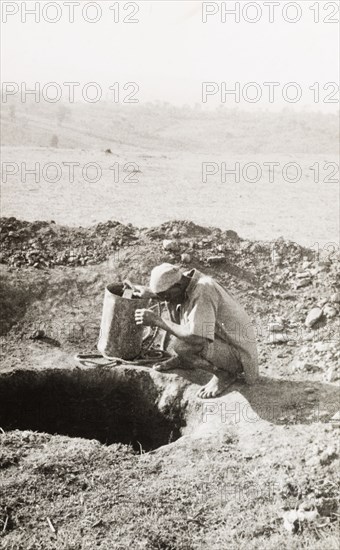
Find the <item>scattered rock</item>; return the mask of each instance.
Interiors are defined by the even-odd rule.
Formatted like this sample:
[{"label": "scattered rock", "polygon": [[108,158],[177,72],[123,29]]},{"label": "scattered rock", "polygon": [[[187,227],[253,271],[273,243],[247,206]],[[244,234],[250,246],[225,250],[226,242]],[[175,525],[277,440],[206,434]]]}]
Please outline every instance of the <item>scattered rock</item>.
[{"label": "scattered rock", "polygon": [[289,533],[294,534],[298,532],[301,528],[301,524],[304,522],[313,522],[318,518],[319,514],[316,509],[312,510],[305,510],[300,508],[297,510],[290,510],[283,515],[284,527]]},{"label": "scattered rock", "polygon": [[332,352],[333,350],[334,349],[332,344],[327,342],[316,342],[314,345],[314,347],[315,351],[319,353]]},{"label": "scattered rock", "polygon": [[311,284],[312,283],[312,279],[309,277],[304,277],[306,278],[299,279],[295,281],[295,288],[297,289],[301,289],[299,288],[305,287]]},{"label": "scattered rock", "polygon": [[299,528],[299,522],[297,513],[294,509],[290,511],[283,515],[283,523],[285,530],[289,532],[290,534],[294,534],[298,532]]},{"label": "scattered rock", "polygon": [[294,359],[289,365],[291,373],[296,373],[294,372],[302,371],[304,367],[304,362],[298,359]]},{"label": "scattered rock", "polygon": [[269,338],[267,342],[269,344],[280,344],[287,343],[289,339],[287,334],[282,332],[273,332],[269,334]]},{"label": "scattered rock", "polygon": [[300,279],[304,279],[309,278],[310,280],[310,273],[308,272],[299,272],[296,274],[296,278]]},{"label": "scattered rock", "polygon": [[330,446],[326,448],[326,450],[321,453],[320,458],[320,464],[323,465],[327,465],[331,463],[337,456],[337,453],[334,447]]},{"label": "scattered rock", "polygon": [[318,307],[322,308],[327,302],[328,301],[327,298],[321,298],[318,302]]},{"label": "scattered rock", "polygon": [[183,253],[182,255],[181,253],[181,262],[187,264],[189,264],[191,261],[191,255],[187,253]]},{"label": "scattered rock", "polygon": [[312,334],[308,334],[304,336],[303,337],[303,342],[308,342],[313,341],[314,337],[314,335]]},{"label": "scattered rock", "polygon": [[329,383],[331,383],[335,381],[338,377],[338,375],[335,368],[333,367],[329,367],[324,376],[325,381]]},{"label": "scattered rock", "polygon": [[278,321],[274,321],[268,324],[268,331],[271,332],[283,332],[284,330],[284,322],[281,320],[276,320]]},{"label": "scattered rock", "polygon": [[311,328],[322,316],[322,309],[318,307],[315,307],[309,312],[305,321],[305,326],[309,328]]},{"label": "scattered rock", "polygon": [[274,266],[279,267],[282,263],[282,257],[277,251],[273,250],[271,254],[272,262]]},{"label": "scattered rock", "polygon": [[281,296],[284,300],[296,300],[296,295],[292,293],[288,292],[284,292],[286,293],[282,293]]},{"label": "scattered rock", "polygon": [[323,370],[319,366],[306,362],[307,363],[303,363],[302,367],[302,371],[303,370],[307,372],[313,372],[311,373],[317,372],[321,370]]},{"label": "scattered rock", "polygon": [[30,339],[34,340],[38,340],[44,338],[45,336],[45,331],[40,329],[41,330],[35,330],[30,337]]},{"label": "scattered rock", "polygon": [[178,241],[173,240],[169,240],[165,239],[162,244],[164,250],[169,251],[178,251],[180,247]]},{"label": "scattered rock", "polygon": [[340,303],[340,292],[336,292],[332,294],[330,300],[333,303]]},{"label": "scattered rock", "polygon": [[325,316],[329,319],[336,317],[338,313],[335,307],[327,303],[324,306],[322,311]]},{"label": "scattered rock", "polygon": [[207,258],[207,262],[210,264],[217,264],[221,263],[225,261],[225,256],[211,256]]}]

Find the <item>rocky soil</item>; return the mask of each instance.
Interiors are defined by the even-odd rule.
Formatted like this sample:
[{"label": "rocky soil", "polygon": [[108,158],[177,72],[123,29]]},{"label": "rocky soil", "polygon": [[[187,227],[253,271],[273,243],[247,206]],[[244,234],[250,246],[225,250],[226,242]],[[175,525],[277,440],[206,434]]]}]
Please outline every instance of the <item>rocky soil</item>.
[{"label": "rocky soil", "polygon": [[[53,222],[26,222],[11,218],[3,218],[0,222],[2,244],[1,259],[11,280],[26,278],[34,280],[34,271],[38,279],[47,280],[54,270],[65,275],[70,267],[73,280],[78,267],[98,265],[103,278],[103,265],[106,276],[120,279],[127,276],[136,282],[147,282],[149,273],[153,266],[162,261],[195,267],[214,276],[233,293],[240,297],[256,324],[262,363],[266,364],[274,351],[278,360],[290,359],[289,373],[303,373],[310,379],[323,377],[328,382],[339,380],[339,326],[340,294],[339,251],[332,247],[322,255],[282,238],[271,242],[254,242],[240,238],[235,232],[197,226],[191,222],[171,221],[152,229],[138,228],[112,221],[85,228],[71,228],[57,225]],[[88,295],[85,280],[82,285],[82,293]],[[10,319],[4,318],[4,327],[10,325]],[[4,303],[6,314],[6,306],[9,318],[8,304]]]},{"label": "rocky soil", "polygon": [[[158,262],[167,261],[198,269],[213,276],[234,294],[246,308],[257,328],[261,381],[247,397],[265,421],[265,426],[248,423],[237,426],[227,442],[206,441],[202,447],[195,443],[174,443],[157,455],[145,455],[143,463],[119,446],[100,447],[90,442],[23,432],[3,433],[4,450],[0,464],[4,470],[7,500],[0,512],[0,531],[6,544],[17,544],[14,548],[92,549],[98,539],[98,548],[127,548],[133,544],[137,524],[141,548],[176,550],[210,548],[271,549],[312,548],[323,550],[336,548],[335,524],[339,517],[337,469],[339,454],[337,434],[340,423],[338,411],[340,295],[339,252],[333,248],[322,255],[283,239],[267,242],[244,240],[234,232],[198,226],[190,222],[171,221],[154,228],[138,228],[112,221],[91,227],[68,228],[49,222],[26,222],[11,218],[2,218],[1,282],[3,373],[29,368],[68,367],[76,351],[96,351],[104,286],[108,283],[128,277],[135,282],[147,283],[150,271]],[[226,474],[239,491],[239,477],[251,483],[259,479],[275,488],[275,497],[262,494],[240,499],[215,497]],[[124,494],[129,503],[118,503],[109,480],[114,471],[124,473]],[[49,512],[35,509],[31,520],[32,506],[28,490],[18,501],[16,484],[30,488],[36,486],[38,500]],[[281,409],[272,416],[263,410],[273,400]],[[143,496],[136,499],[136,471],[142,471],[140,487]],[[210,475],[204,501],[195,498]],[[195,485],[195,493],[187,493],[188,479]],[[78,528],[79,524],[89,543],[87,547]],[[23,540],[28,532],[30,545],[25,547]],[[85,465],[84,453],[94,457]],[[43,471],[45,486],[38,480]]]}]

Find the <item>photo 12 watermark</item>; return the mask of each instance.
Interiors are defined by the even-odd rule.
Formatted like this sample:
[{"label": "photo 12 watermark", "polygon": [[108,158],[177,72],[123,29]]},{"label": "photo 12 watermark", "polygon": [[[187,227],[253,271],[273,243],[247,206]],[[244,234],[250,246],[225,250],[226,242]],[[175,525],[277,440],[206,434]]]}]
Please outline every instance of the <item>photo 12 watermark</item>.
[{"label": "photo 12 watermark", "polygon": [[300,2],[283,0],[279,1],[237,1],[230,0],[226,1],[202,1],[201,20],[205,25],[216,21],[223,24],[228,24],[243,23],[247,24],[266,23],[274,24],[280,22],[284,22],[288,24],[296,24],[304,20],[311,21],[315,23],[334,24],[339,24],[339,2],[335,1],[320,1],[310,2],[305,0]]},{"label": "photo 12 watermark", "polygon": [[201,89],[201,100],[204,105],[213,101],[222,104],[263,104],[267,103],[272,104],[276,103],[293,105],[306,100],[315,104],[339,104],[339,82],[312,82],[308,85],[294,81],[282,83],[277,81],[249,82],[230,82],[224,81],[220,82],[208,81],[202,82]]},{"label": "photo 12 watermark", "polygon": [[[37,186],[45,184],[52,184],[65,183],[72,184],[80,181],[85,184],[95,184],[103,180],[107,181],[113,184],[117,184],[121,183],[125,185],[139,184],[142,171],[139,165],[135,162],[126,162],[124,163],[116,162],[111,165],[102,165],[97,162],[88,162],[83,164],[75,161],[50,162],[44,163],[31,161],[30,163],[24,161],[20,163],[3,161],[1,164],[1,182],[4,184],[19,182],[25,184]],[[58,138],[55,134],[54,145],[51,142],[51,147],[58,148]]]},{"label": "photo 12 watermark", "polygon": [[138,83],[134,82],[115,82],[111,85],[105,86],[103,84],[93,81],[84,83],[76,82],[64,82],[60,83],[56,82],[37,82],[33,83],[13,82],[3,82],[1,88],[1,97],[2,103],[6,104],[14,99],[18,100],[22,103],[42,103],[55,104],[61,102],[72,104],[78,101],[93,104],[102,101],[113,103],[135,104],[139,103],[139,97],[140,87]]},{"label": "photo 12 watermark", "polygon": [[228,478],[224,481],[213,481],[203,482],[200,489],[202,502],[210,501],[214,498],[220,501],[221,504],[229,503],[231,500],[235,503],[243,503],[246,505],[259,499],[266,500],[273,500],[278,497],[280,486],[278,482],[272,481],[266,481],[262,482],[253,480],[249,481],[235,481],[240,474],[240,471],[235,471],[233,478]]},{"label": "photo 12 watermark", "polygon": [[[77,343],[81,341],[88,342],[95,342],[99,339],[100,328],[99,324],[95,322],[83,321],[74,321],[70,322],[54,320],[44,322],[36,322],[31,325],[29,338],[33,340],[43,340],[47,343],[55,344],[55,347],[60,347],[64,342]],[[71,301],[69,309],[74,312],[80,308],[76,306],[76,304]],[[84,301],[82,298],[82,312],[84,307]],[[89,299],[88,307],[92,306]]]},{"label": "photo 12 watermark", "polygon": [[323,422],[332,424],[334,415],[339,411],[339,405],[338,401],[328,402],[320,402],[316,397],[313,402],[300,404],[290,404],[292,403],[277,400],[267,401],[262,397],[261,400],[249,402],[245,399],[236,399],[229,403],[225,402],[207,401],[203,402],[201,406],[201,418],[203,423],[218,422],[221,424],[236,425],[243,423],[257,424],[264,421],[282,425],[289,423],[297,424],[302,423]]},{"label": "photo 12 watermark", "polygon": [[201,163],[202,183],[208,183],[219,182],[224,184],[241,183],[243,182],[256,184],[260,182],[273,184],[285,182],[291,184],[309,180],[314,183],[327,184],[339,184],[339,163],[328,161],[316,161],[308,166],[292,161],[286,163],[276,160],[268,160],[260,163],[256,161],[227,163],[228,162],[205,161]]},{"label": "photo 12 watermark", "polygon": [[60,22],[76,23],[83,22],[90,24],[95,24],[104,21],[109,21],[115,24],[138,24],[140,21],[140,15],[142,8],[142,2],[128,1],[119,1],[113,2],[105,0],[95,2],[91,1],[77,2],[77,1],[21,1],[1,1],[1,22],[4,24],[14,21],[19,21],[24,24],[33,22],[38,24],[42,22],[53,24],[57,24]]}]

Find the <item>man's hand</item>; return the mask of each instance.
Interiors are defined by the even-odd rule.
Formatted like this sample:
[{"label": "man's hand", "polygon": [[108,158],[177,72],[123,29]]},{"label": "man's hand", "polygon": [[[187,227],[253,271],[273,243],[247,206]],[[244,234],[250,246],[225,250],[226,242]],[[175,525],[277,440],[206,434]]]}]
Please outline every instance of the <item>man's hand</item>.
[{"label": "man's hand", "polygon": [[148,299],[153,298],[154,299],[158,297],[147,287],[142,285],[134,284],[133,287],[133,297],[144,298]]},{"label": "man's hand", "polygon": [[160,316],[156,314],[152,311],[147,309],[137,309],[135,312],[135,321],[137,325],[152,326],[159,326],[160,322],[162,321]]}]

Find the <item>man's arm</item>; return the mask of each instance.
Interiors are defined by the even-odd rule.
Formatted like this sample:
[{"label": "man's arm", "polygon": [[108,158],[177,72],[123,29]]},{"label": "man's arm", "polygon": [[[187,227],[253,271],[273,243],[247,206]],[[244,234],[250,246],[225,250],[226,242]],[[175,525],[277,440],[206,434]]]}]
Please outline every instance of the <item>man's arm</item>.
[{"label": "man's arm", "polygon": [[156,326],[164,330],[180,339],[189,344],[195,345],[204,344],[207,339],[201,336],[196,335],[192,334],[190,324],[181,325],[167,320],[166,321],[152,311],[145,309],[139,309],[141,310],[136,310],[135,317],[137,325]]},{"label": "man's arm", "polygon": [[191,333],[190,324],[181,325],[175,323],[171,321],[165,321],[164,319],[160,318],[159,328],[161,328],[166,331],[180,339],[189,344],[195,345],[204,344],[206,340],[206,338]]}]

